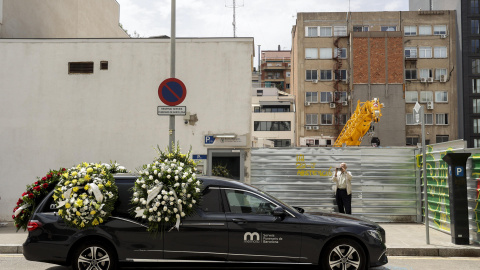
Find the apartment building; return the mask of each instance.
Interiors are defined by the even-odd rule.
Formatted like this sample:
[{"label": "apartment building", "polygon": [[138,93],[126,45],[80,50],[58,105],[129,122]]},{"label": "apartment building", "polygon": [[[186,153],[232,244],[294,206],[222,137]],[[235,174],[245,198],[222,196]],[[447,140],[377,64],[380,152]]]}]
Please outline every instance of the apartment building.
[{"label": "apartment building", "polygon": [[457,82],[458,92],[458,100],[459,116],[458,120],[459,126],[459,138],[463,138],[467,143],[467,147],[474,148],[480,147],[480,0],[437,0],[433,2],[428,0],[409,0],[409,6],[411,11],[421,10],[428,11],[434,11],[450,9],[457,11],[457,67],[456,71],[458,78]]},{"label": "apartment building", "polygon": [[[378,98],[384,105],[380,122],[374,125],[375,137],[379,137],[381,146],[395,146],[416,145],[421,139],[421,129],[413,117],[413,107],[417,101],[426,108],[426,143],[442,142],[458,138],[456,78],[456,46],[455,11],[407,11],[409,12],[297,13],[297,23],[292,30],[292,76],[293,92],[296,96],[297,113],[296,117],[297,143],[301,146],[327,146],[332,144],[357,106],[358,102]],[[370,145],[370,139],[365,137],[361,145]]]},{"label": "apartment building", "polygon": [[273,87],[265,88],[253,87],[252,92],[252,147],[290,147],[295,145],[295,134],[294,130],[295,112],[295,97],[292,95]]},{"label": "apartment building", "polygon": [[291,84],[290,80],[291,74],[291,50],[280,50],[280,46],[277,51],[267,50],[261,52],[261,64],[260,68],[261,74],[261,82],[263,87],[274,87],[285,92],[290,93]]}]

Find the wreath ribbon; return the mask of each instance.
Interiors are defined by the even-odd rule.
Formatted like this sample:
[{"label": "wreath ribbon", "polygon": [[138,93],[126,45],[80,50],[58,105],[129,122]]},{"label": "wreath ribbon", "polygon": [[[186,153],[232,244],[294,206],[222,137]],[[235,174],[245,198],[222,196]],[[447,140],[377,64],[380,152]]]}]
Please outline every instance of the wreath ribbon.
[{"label": "wreath ribbon", "polygon": [[172,227],[169,231],[173,230],[173,228],[176,228],[178,232],[181,220],[182,207],[181,203],[178,202],[178,198],[176,193],[174,189],[171,187],[170,186],[170,191],[172,191],[179,210],[179,218],[177,218],[175,226]]},{"label": "wreath ribbon", "polygon": [[15,211],[14,216],[17,217],[19,213],[20,215],[21,211],[29,207],[31,205],[29,204],[24,204]]},{"label": "wreath ribbon", "polygon": [[[89,193],[93,193],[95,197],[95,198],[98,202],[102,202],[104,197],[101,192],[99,188],[96,184],[92,183],[88,184],[90,188]],[[73,188],[70,188],[63,193],[65,200],[61,201],[58,202],[58,204],[57,208],[63,207],[69,200],[70,197],[73,190]],[[79,187],[79,189],[84,189],[84,187]]]},{"label": "wreath ribbon", "polygon": [[[148,194],[146,204],[147,208],[151,200],[152,200],[159,194],[163,187],[163,184],[160,184],[147,191]],[[142,217],[144,212],[146,209],[145,208],[143,209],[135,210],[136,216],[134,217]]]}]

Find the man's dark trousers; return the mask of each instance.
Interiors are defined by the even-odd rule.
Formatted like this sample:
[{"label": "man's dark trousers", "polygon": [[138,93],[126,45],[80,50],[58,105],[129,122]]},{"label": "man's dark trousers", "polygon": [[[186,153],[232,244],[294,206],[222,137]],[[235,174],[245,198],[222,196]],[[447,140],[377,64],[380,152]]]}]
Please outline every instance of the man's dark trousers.
[{"label": "man's dark trousers", "polygon": [[342,213],[351,214],[351,194],[349,195],[347,194],[347,190],[345,189],[337,189],[336,196],[336,202],[339,209],[339,212]]}]

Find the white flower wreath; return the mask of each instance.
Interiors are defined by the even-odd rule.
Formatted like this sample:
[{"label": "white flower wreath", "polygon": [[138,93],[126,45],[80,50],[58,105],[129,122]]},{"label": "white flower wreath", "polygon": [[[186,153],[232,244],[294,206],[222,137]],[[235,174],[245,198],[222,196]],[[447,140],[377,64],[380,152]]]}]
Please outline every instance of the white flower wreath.
[{"label": "white flower wreath", "polygon": [[132,204],[135,206],[134,211],[135,217],[139,217],[148,221],[149,225],[148,231],[155,233],[161,230],[162,225],[169,224],[175,224],[173,228],[179,229],[181,218],[185,217],[193,212],[193,208],[198,202],[201,195],[200,186],[200,182],[196,177],[195,170],[196,172],[195,163],[189,158],[190,152],[186,155],[180,154],[179,148],[173,153],[166,153],[160,152],[160,158],[151,164],[143,165],[143,169],[139,171],[139,177],[136,181],[133,191]]}]

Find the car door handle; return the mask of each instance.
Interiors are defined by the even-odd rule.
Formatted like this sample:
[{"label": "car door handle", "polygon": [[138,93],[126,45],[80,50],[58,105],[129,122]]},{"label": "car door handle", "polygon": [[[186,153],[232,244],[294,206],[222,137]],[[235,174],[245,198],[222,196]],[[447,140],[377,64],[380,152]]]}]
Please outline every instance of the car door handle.
[{"label": "car door handle", "polygon": [[232,221],[237,224],[246,224],[247,222],[247,220],[238,218],[233,218]]}]

